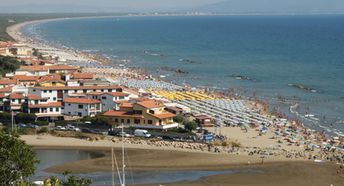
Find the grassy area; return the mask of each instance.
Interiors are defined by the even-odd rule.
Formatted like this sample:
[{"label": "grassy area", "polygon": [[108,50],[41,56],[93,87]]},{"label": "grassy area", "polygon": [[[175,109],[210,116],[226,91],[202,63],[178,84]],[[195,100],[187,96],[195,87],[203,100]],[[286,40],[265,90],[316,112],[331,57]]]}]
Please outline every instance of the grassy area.
[{"label": "grassy area", "polygon": [[0,14],[0,41],[12,41],[13,39],[7,34],[6,29],[9,26],[19,23],[27,21],[30,21],[44,19],[60,18],[71,17],[77,17],[98,16],[108,16],[123,15],[121,14],[112,13],[104,14],[106,13],[101,14],[97,14],[93,13],[94,14],[86,13],[82,13],[84,14],[78,13],[79,14],[66,13],[62,14],[62,13],[53,13],[49,14]]}]

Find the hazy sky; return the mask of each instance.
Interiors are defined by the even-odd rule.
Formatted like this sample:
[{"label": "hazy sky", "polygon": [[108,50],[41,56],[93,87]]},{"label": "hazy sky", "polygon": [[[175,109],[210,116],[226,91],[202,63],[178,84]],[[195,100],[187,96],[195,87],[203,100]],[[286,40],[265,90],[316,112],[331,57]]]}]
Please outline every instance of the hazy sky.
[{"label": "hazy sky", "polygon": [[224,0],[0,0],[1,4],[5,6],[9,6],[27,4],[69,4],[87,6],[94,5],[99,6],[103,5],[110,6],[124,7],[133,8],[140,8],[163,7],[180,7],[201,6],[207,4],[209,4],[219,2]]},{"label": "hazy sky", "polygon": [[344,12],[344,0],[0,0],[0,13],[3,12],[118,12],[163,11],[193,11],[226,12],[295,12],[329,12],[337,11]]}]

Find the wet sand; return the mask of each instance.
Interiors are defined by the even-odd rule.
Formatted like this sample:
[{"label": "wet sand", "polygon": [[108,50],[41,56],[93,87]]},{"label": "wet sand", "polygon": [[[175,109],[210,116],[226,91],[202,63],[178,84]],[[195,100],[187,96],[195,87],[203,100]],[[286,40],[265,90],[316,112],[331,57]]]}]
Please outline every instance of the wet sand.
[{"label": "wet sand", "polygon": [[[175,151],[135,149],[128,149],[128,156],[126,156],[127,168],[131,170],[191,170],[220,170],[243,169],[252,169],[262,171],[259,173],[244,173],[226,174],[204,177],[199,180],[164,184],[170,186],[201,186],[216,185],[220,186],[235,185],[241,186],[252,185],[265,185],[270,186],[280,185],[284,186],[291,185],[329,185],[344,185],[344,173],[337,174],[339,166],[332,163],[316,163],[312,161],[272,161],[266,160],[263,165],[258,158],[252,158],[251,164],[243,163],[248,160],[246,156],[236,155],[228,155],[204,153],[199,153]],[[81,173],[103,171],[111,171],[111,165],[110,154],[108,151],[104,157],[88,160],[77,161],[48,168],[46,171],[51,172],[61,172],[68,170],[77,173]],[[122,161],[120,149],[114,149],[118,162]],[[96,150],[105,150],[103,147]],[[86,148],[88,151],[92,148]]]},{"label": "wet sand", "polygon": [[332,186],[340,186],[344,185],[344,174],[337,174],[336,170],[337,166],[333,164],[318,164],[311,162],[288,162],[284,163],[279,163],[269,164],[259,167],[265,172],[261,173],[229,174],[218,175],[206,177],[200,179],[196,181],[188,182],[182,182],[167,184],[163,184],[167,186],[229,186],[227,185],[236,186],[247,186],[251,185],[266,186]]}]

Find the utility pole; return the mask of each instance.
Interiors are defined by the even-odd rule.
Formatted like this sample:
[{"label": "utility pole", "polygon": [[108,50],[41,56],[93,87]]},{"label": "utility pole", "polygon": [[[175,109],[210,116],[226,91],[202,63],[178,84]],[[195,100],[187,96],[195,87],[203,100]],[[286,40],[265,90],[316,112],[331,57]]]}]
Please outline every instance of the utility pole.
[{"label": "utility pole", "polygon": [[122,172],[123,176],[122,181],[122,186],[125,186],[125,167],[124,154],[125,150],[124,152],[124,123],[122,123]]}]

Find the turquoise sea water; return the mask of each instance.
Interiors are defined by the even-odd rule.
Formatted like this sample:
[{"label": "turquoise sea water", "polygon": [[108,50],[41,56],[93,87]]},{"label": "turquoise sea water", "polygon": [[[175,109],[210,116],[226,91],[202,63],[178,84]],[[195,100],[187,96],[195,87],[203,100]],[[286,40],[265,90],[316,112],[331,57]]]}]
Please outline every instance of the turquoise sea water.
[{"label": "turquoise sea water", "polygon": [[[248,96],[256,96],[270,101],[274,107],[289,114],[290,117],[297,117],[288,111],[290,105],[299,104],[297,111],[300,115],[315,114],[320,121],[303,119],[308,125],[317,129],[335,132],[344,131],[344,124],[340,122],[344,117],[344,16],[334,16],[187,16],[165,17],[136,17],[102,18],[54,21],[41,24],[28,26],[24,29],[25,33],[53,43],[82,50],[100,53],[115,59],[127,59],[131,61],[126,65],[142,68],[158,75],[165,75],[167,80],[179,83],[186,83],[196,86],[201,86],[231,88],[235,91]],[[239,80],[232,76],[245,76],[250,80]],[[310,90],[301,89],[290,84],[305,86]],[[178,68],[187,74],[178,74],[174,72]],[[277,97],[286,99],[284,103],[278,102]]]}]

